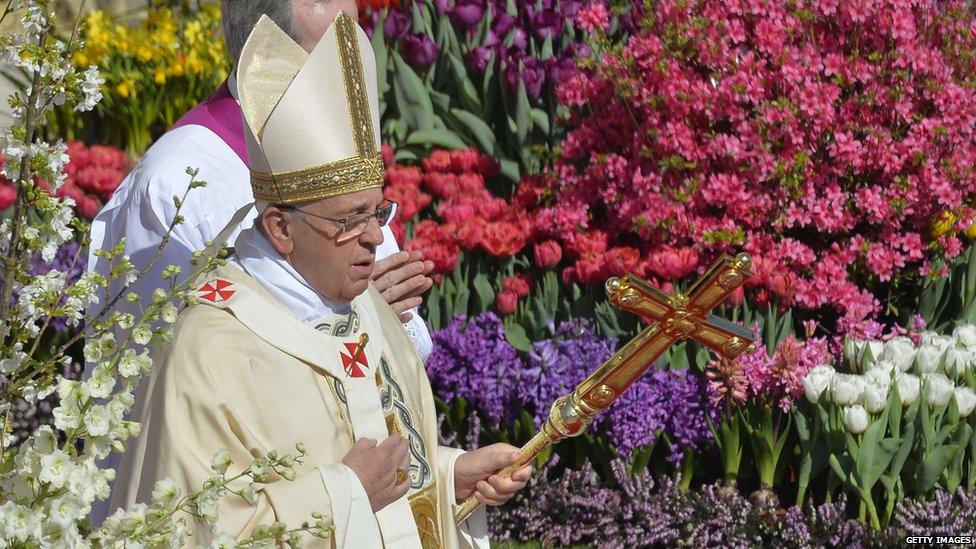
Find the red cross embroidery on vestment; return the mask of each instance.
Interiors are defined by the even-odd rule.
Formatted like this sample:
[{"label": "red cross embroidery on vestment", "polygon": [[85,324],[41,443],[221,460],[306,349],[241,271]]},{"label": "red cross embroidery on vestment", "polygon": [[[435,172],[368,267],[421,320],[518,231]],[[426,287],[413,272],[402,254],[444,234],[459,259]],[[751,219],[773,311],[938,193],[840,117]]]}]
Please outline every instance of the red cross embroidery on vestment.
[{"label": "red cross embroidery on vestment", "polygon": [[365,353],[364,347],[356,343],[343,343],[349,354],[340,352],[340,356],[343,364],[343,368],[350,377],[357,378],[362,378],[366,376],[364,369],[369,368],[368,362]]},{"label": "red cross embroidery on vestment", "polygon": [[228,300],[237,292],[229,289],[234,283],[221,279],[214,279],[201,286],[197,291],[200,295],[200,298],[206,300],[216,303]]}]

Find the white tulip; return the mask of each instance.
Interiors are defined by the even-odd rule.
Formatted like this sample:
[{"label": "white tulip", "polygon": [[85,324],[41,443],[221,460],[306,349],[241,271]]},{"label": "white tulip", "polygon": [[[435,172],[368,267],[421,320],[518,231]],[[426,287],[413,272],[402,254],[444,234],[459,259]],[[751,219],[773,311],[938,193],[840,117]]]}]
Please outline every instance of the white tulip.
[{"label": "white tulip", "polygon": [[871,384],[867,384],[862,393],[861,401],[865,409],[872,414],[880,413],[885,407],[888,397],[888,386],[882,386]]},{"label": "white tulip", "polygon": [[858,434],[862,433],[867,429],[868,423],[868,415],[865,409],[860,405],[855,405],[844,408],[843,414],[844,423],[848,431],[854,434]]},{"label": "white tulip", "polygon": [[946,350],[957,345],[955,339],[949,336],[938,334],[934,332],[924,332],[920,337],[920,343],[923,345],[930,345],[938,347],[944,350]]},{"label": "white tulip", "polygon": [[803,379],[804,394],[810,403],[815,404],[819,401],[820,395],[829,387],[833,378],[836,374],[834,368],[829,365],[820,365],[811,369]]},{"label": "white tulip", "polygon": [[949,401],[953,394],[955,387],[954,383],[944,375],[940,373],[933,373],[924,376],[925,397],[928,404],[933,407],[945,406]]},{"label": "white tulip", "polygon": [[974,355],[973,351],[967,348],[959,347],[949,349],[946,353],[945,368],[945,373],[960,376],[964,374],[971,366],[974,359]]},{"label": "white tulip", "polygon": [[831,381],[831,395],[833,402],[839,405],[847,405],[856,403],[860,398],[865,382],[861,377],[849,374],[836,374]]},{"label": "white tulip", "polygon": [[969,416],[976,407],[976,391],[968,387],[959,387],[955,389],[954,394],[955,401],[961,418],[965,418]]},{"label": "white tulip", "polygon": [[858,364],[872,363],[881,359],[884,348],[884,343],[877,340],[869,340],[865,341],[854,341],[854,347],[858,350],[857,355],[857,360]]},{"label": "white tulip", "polygon": [[903,372],[909,370],[914,362],[916,351],[914,344],[908,337],[900,336],[890,340],[884,344],[881,359],[892,361],[898,370]]},{"label": "white tulip", "polygon": [[918,368],[918,372],[922,374],[936,372],[943,356],[946,351],[942,347],[931,344],[923,344],[918,350],[915,361]]},{"label": "white tulip", "polygon": [[894,374],[893,368],[878,367],[868,371],[863,377],[867,385],[874,385],[887,388],[891,384]]},{"label": "white tulip", "polygon": [[910,374],[902,373],[897,376],[896,380],[898,391],[903,407],[909,407],[919,397],[920,389],[920,380],[917,376]]},{"label": "white tulip", "polygon": [[972,349],[976,349],[976,325],[970,324],[958,326],[954,331],[952,337],[957,341],[959,345]]}]

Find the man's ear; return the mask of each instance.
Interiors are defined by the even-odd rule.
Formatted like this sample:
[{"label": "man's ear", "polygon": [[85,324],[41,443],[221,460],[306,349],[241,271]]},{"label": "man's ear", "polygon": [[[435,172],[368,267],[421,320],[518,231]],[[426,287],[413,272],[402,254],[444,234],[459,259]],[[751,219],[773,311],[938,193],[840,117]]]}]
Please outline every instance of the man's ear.
[{"label": "man's ear", "polygon": [[265,236],[271,245],[283,256],[291,254],[294,248],[294,225],[295,217],[286,213],[281,209],[273,205],[266,207],[259,217],[259,222]]}]

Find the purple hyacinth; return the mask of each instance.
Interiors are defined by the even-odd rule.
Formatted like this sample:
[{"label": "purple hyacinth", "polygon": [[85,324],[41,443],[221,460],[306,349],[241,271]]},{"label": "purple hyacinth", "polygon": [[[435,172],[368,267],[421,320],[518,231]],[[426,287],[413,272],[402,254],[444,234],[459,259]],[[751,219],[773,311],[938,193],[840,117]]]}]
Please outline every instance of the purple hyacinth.
[{"label": "purple hyacinth", "polygon": [[706,418],[707,413],[715,421],[715,412],[708,404],[707,387],[702,377],[687,370],[664,371],[654,368],[620,397],[600,423],[601,430],[605,431],[620,455],[627,456],[637,448],[653,443],[659,434],[666,434],[670,442],[669,462],[679,463],[686,450],[696,449],[711,441],[712,437]]},{"label": "purple hyacinth", "polygon": [[492,312],[486,312],[468,321],[463,317],[457,317],[447,326],[432,334],[434,349],[427,362],[427,371],[433,388],[438,397],[448,402],[457,398],[464,398],[470,403],[473,409],[482,411],[492,425],[497,426],[509,423],[515,415],[517,392],[523,372],[523,364],[516,351],[506,340],[501,320]]},{"label": "purple hyacinth", "polygon": [[552,404],[556,399],[569,393],[594,370],[613,354],[616,344],[616,339],[606,339],[598,336],[589,322],[582,320],[572,320],[561,323],[556,329],[550,322],[549,330],[554,334],[551,338],[534,343],[522,379],[520,400],[534,410],[537,427],[548,416]]}]

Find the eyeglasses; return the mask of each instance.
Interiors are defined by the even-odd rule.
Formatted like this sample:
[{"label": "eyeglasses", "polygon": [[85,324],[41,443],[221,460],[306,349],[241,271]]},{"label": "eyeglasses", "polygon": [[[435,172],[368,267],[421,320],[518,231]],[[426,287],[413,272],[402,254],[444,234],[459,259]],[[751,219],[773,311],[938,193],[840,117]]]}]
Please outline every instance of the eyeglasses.
[{"label": "eyeglasses", "polygon": [[306,211],[292,205],[284,204],[277,205],[279,209],[301,212],[302,214],[327,220],[339,226],[339,232],[333,237],[339,243],[345,242],[354,239],[365,232],[369,222],[372,218],[376,219],[380,227],[387,226],[396,211],[397,203],[392,201],[386,200],[373,212],[355,214],[337,219],[332,218]]}]

